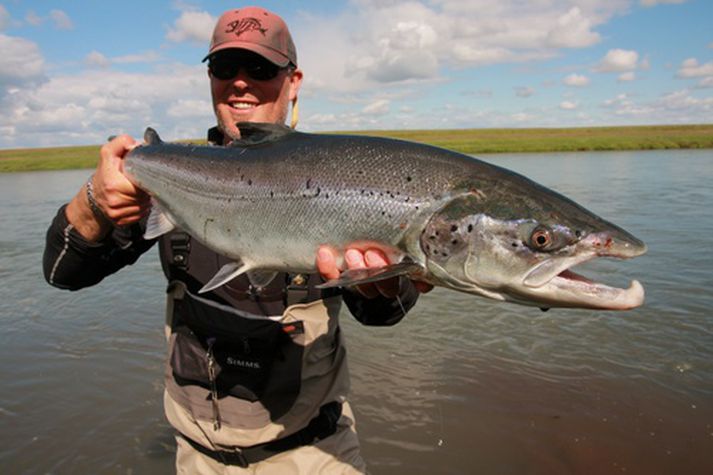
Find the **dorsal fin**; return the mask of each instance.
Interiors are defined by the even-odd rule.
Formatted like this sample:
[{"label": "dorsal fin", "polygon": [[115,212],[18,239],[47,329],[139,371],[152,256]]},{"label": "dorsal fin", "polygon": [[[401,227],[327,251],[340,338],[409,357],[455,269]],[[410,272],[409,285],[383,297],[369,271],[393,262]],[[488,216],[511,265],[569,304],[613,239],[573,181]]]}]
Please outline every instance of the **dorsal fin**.
[{"label": "dorsal fin", "polygon": [[295,133],[293,129],[281,124],[252,122],[240,122],[236,124],[241,133],[241,139],[232,142],[231,146],[241,147],[273,142],[278,140],[292,133]]},{"label": "dorsal fin", "polygon": [[157,132],[153,128],[149,127],[145,130],[144,137],[144,142],[148,145],[157,145],[163,143],[163,142]]}]

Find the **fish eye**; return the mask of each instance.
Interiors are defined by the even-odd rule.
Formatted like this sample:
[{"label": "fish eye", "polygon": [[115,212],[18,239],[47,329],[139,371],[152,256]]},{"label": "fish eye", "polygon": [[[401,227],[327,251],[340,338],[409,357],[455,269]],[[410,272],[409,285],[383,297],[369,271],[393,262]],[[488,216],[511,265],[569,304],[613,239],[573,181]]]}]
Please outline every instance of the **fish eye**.
[{"label": "fish eye", "polygon": [[535,249],[539,250],[543,250],[547,248],[552,242],[552,236],[550,230],[546,228],[542,227],[537,227],[532,233],[530,239],[531,246]]}]

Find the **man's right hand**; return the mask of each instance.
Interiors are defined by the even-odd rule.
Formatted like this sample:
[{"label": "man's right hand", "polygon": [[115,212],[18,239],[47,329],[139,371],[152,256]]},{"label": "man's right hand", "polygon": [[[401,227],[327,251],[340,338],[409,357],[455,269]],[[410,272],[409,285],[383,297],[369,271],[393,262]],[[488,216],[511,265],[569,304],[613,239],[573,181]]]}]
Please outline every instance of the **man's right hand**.
[{"label": "man's right hand", "polygon": [[140,144],[128,135],[120,135],[101,147],[100,157],[97,167],[92,179],[94,199],[97,205],[107,219],[96,216],[92,210],[87,199],[86,185],[82,187],[66,209],[67,219],[86,240],[93,242],[99,241],[115,226],[123,226],[137,222],[150,211],[150,198],[145,192],[135,187],[123,174],[123,159],[130,150]]}]

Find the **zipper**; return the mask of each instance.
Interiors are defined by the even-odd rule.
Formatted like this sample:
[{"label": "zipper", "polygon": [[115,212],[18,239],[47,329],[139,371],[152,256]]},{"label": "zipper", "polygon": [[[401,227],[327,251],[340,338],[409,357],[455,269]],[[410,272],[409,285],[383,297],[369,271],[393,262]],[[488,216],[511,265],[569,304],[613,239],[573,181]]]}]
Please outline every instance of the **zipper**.
[{"label": "zipper", "polygon": [[216,364],[213,352],[213,346],[216,340],[215,338],[211,338],[207,339],[208,347],[206,354],[210,387],[213,417],[213,427],[216,432],[221,428],[221,420],[218,402],[218,396],[216,379],[215,368]]}]

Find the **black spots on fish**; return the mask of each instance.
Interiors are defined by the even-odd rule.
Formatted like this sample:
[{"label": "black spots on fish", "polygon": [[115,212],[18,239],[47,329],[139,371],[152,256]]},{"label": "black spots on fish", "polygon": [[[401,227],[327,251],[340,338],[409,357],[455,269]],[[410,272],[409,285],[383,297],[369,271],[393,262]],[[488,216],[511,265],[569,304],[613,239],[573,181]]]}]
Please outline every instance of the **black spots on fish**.
[{"label": "black spots on fish", "polygon": [[273,198],[274,198],[274,191],[270,191],[270,197]]},{"label": "black spots on fish", "polygon": [[453,239],[451,242],[451,244],[455,246],[456,245],[460,242],[456,239]]},{"label": "black spots on fish", "polygon": [[457,231],[458,230],[458,226],[454,224],[455,225],[451,225],[450,231],[452,232],[450,233],[453,233]]},{"label": "black spots on fish", "polygon": [[247,181],[248,186],[251,186],[253,182],[251,181],[253,180],[249,179]]},{"label": "black spots on fish", "polygon": [[309,190],[311,187],[311,178],[306,181],[306,188]]},{"label": "black spots on fish", "polygon": [[473,226],[472,224],[468,224],[467,228],[467,232],[470,233],[473,231]]},{"label": "black spots on fish", "polygon": [[315,197],[320,195],[321,191],[321,188],[319,187],[317,187],[315,195]]},{"label": "black spots on fish", "polygon": [[510,245],[514,248],[516,248],[520,245],[516,242],[514,242]]},{"label": "black spots on fish", "polygon": [[412,177],[410,176],[406,176],[406,180],[407,182],[411,182],[412,181]]},{"label": "black spots on fish", "polygon": [[583,233],[582,232],[581,230],[575,230],[575,233],[574,233],[577,238],[581,238]]}]

